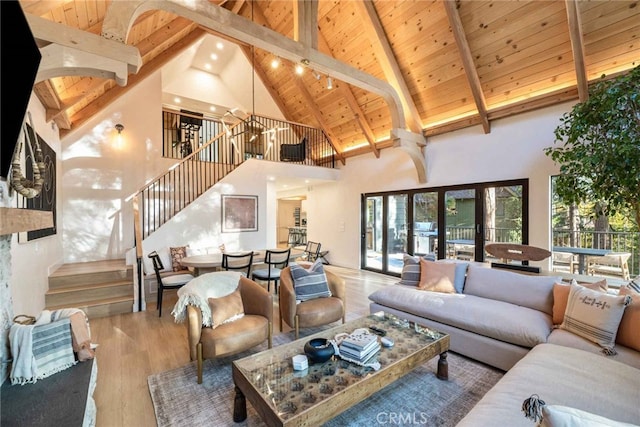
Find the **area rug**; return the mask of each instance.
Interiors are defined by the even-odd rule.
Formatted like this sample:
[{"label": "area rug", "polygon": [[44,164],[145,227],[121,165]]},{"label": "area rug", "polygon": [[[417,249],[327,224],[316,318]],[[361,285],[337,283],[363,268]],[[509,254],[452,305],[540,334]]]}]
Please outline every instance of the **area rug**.
[{"label": "area rug", "polygon": [[[425,364],[328,422],[326,427],[351,426],[396,425],[455,426],[477,402],[504,375],[501,371],[451,352],[448,357],[449,367],[449,381],[442,381],[435,377],[437,358]],[[247,420],[241,423],[233,423],[234,386],[231,374],[231,361],[266,349],[266,345],[230,358],[204,361],[203,384],[197,384],[197,370],[195,362],[172,370],[149,376],[148,383],[159,427],[210,425],[217,426],[262,426],[265,425],[247,400]],[[274,346],[285,343],[292,339],[292,334],[284,334],[274,337]]]}]

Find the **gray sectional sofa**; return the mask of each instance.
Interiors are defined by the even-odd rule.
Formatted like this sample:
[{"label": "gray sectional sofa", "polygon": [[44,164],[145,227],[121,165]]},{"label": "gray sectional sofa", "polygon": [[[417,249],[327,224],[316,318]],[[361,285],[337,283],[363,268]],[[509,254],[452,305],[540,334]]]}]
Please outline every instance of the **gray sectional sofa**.
[{"label": "gray sectional sofa", "polygon": [[596,413],[611,419],[640,425],[640,351],[616,344],[617,355],[604,355],[600,346],[568,331],[553,327],[553,284],[562,280],[559,276],[528,275],[506,270],[489,268],[471,263],[467,268],[463,292],[449,293],[433,292],[419,289],[415,286],[399,284],[380,289],[369,296],[371,312],[384,311],[450,334],[450,350],[508,372],[462,421],[460,426],[534,426],[534,422],[525,418],[521,409],[524,399],[536,394],[548,404],[566,406]]}]

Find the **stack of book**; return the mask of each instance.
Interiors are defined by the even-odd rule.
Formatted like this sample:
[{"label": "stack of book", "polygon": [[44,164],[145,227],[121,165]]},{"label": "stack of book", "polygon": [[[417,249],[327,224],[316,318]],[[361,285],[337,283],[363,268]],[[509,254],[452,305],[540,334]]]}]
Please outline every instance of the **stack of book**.
[{"label": "stack of book", "polygon": [[343,339],[339,346],[340,355],[347,359],[355,361],[359,363],[367,363],[372,357],[376,355],[381,348],[377,335],[366,333],[361,334],[352,334]]}]

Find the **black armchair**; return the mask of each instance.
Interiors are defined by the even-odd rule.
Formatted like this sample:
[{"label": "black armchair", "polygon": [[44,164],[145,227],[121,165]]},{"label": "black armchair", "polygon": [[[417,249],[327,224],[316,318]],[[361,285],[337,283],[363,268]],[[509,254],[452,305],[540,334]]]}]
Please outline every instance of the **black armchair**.
[{"label": "black armchair", "polygon": [[305,135],[300,143],[294,144],[282,144],[280,147],[280,161],[303,162],[306,158],[306,149],[307,139]]}]

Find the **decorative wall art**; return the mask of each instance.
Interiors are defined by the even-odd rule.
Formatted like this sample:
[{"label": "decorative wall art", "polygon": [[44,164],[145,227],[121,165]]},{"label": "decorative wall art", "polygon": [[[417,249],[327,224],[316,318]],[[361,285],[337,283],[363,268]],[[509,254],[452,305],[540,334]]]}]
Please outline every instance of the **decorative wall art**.
[{"label": "decorative wall art", "polygon": [[222,232],[233,232],[258,231],[258,196],[236,195],[222,195]]},{"label": "decorative wall art", "polygon": [[[46,211],[53,212],[53,227],[37,230],[19,233],[18,236],[20,244],[21,243],[56,234],[57,230],[56,222],[56,153],[43,139],[39,134],[35,133],[33,128],[26,122],[25,128],[28,133],[28,137],[30,141],[38,140],[42,153],[42,159],[45,166],[44,181],[41,192],[34,198],[26,198],[18,197],[18,202],[23,208]],[[33,163],[32,158],[34,154],[26,147],[22,147],[25,152],[25,169],[27,177],[33,177]]]}]

